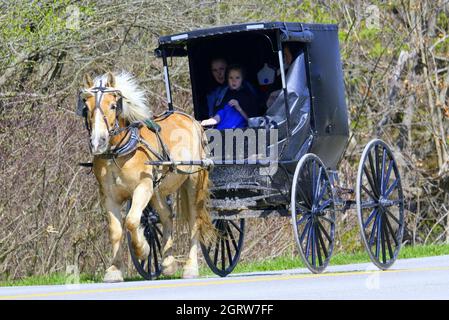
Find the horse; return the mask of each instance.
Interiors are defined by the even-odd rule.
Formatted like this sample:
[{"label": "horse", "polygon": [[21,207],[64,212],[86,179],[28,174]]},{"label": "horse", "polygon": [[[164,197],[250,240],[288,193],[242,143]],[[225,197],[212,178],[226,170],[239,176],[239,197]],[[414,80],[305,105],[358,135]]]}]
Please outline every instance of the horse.
[{"label": "horse", "polygon": [[[151,165],[147,162],[169,158],[175,161],[187,161],[205,158],[207,141],[202,127],[193,117],[177,111],[173,111],[156,121],[161,130],[150,130],[143,122],[153,117],[149,108],[144,91],[140,89],[134,77],[125,71],[119,74],[109,72],[93,79],[86,73],[83,78],[83,86],[78,97],[77,114],[84,116],[89,136],[89,143],[93,159],[93,171],[99,185],[99,190],[102,206],[107,212],[109,227],[109,236],[112,247],[112,263],[105,273],[104,282],[123,282],[121,255],[121,244],[125,228],[131,233],[131,242],[136,255],[141,261],[148,258],[150,248],[144,236],[143,229],[140,223],[143,210],[149,205],[158,212],[163,227],[161,268],[163,275],[173,275],[177,270],[178,264],[173,255],[173,219],[171,210],[166,200],[167,196],[177,193],[179,201],[178,212],[180,220],[186,222],[189,228],[190,244],[188,258],[183,268],[182,278],[198,278],[198,244],[212,238],[215,232],[207,207],[209,196],[209,174],[207,168],[183,165],[175,170],[165,167]],[[121,210],[126,201],[133,201],[123,223],[121,217]]]}]

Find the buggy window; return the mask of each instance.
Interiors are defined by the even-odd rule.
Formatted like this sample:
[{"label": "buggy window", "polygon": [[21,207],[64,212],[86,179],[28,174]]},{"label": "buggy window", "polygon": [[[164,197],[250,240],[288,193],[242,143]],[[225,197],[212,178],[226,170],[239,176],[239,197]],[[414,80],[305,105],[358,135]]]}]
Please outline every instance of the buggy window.
[{"label": "buggy window", "polygon": [[229,35],[222,35],[214,38],[200,39],[190,42],[188,47],[193,99],[196,119],[200,120],[208,118],[208,112],[206,96],[210,91],[214,89],[217,85],[210,71],[210,64],[213,59],[218,57],[223,58],[227,61],[228,65],[235,64],[241,65],[245,70],[246,76],[245,80],[249,82],[254,88],[258,89],[257,72],[267,63],[275,68],[279,67],[277,51],[275,53],[275,35],[273,31],[271,34],[264,34],[253,32],[242,33]]}]

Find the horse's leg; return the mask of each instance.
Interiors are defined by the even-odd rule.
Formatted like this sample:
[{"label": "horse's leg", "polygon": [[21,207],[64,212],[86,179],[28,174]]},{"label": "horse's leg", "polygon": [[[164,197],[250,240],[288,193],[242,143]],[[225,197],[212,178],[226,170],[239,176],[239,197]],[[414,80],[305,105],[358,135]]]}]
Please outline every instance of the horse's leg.
[{"label": "horse's leg", "polygon": [[145,238],[143,229],[140,223],[142,214],[143,211],[152,197],[153,191],[152,181],[148,179],[149,181],[146,180],[138,185],[135,189],[132,196],[132,202],[131,207],[126,218],[126,228],[130,231],[131,235],[132,243],[136,256],[141,260],[147,259],[150,251],[149,245]]},{"label": "horse's leg", "polygon": [[168,276],[174,275],[177,270],[177,264],[174,257],[172,252],[174,244],[172,230],[173,232],[173,220],[172,213],[165,198],[160,196],[159,193],[155,193],[155,194],[151,200],[151,205],[159,214],[163,228],[162,251],[162,274]]},{"label": "horse's leg", "polygon": [[195,278],[199,276],[198,265],[198,248],[199,240],[198,242],[199,231],[197,223],[197,210],[195,201],[196,199],[196,184],[192,182],[194,182],[193,175],[186,180],[186,181],[181,188],[181,201],[187,204],[182,207],[189,211],[182,214],[187,217],[189,225],[190,239],[190,244],[189,255],[187,260],[183,268],[183,273],[182,277],[186,279],[191,278]]},{"label": "horse's leg", "polygon": [[123,278],[121,270],[122,263],[121,258],[121,242],[123,235],[123,231],[121,223],[121,205],[116,203],[108,197],[105,201],[105,206],[108,214],[109,228],[109,235],[112,246],[112,264],[106,271],[104,278],[104,282],[122,282]]}]

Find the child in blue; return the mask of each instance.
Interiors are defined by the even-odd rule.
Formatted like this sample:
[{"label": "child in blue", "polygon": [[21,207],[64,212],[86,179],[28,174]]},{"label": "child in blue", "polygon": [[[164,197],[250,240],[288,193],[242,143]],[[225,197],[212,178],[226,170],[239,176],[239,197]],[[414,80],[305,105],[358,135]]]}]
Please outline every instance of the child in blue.
[{"label": "child in blue", "polygon": [[222,101],[221,107],[214,116],[201,122],[201,126],[209,126],[216,125],[216,129],[230,129],[247,127],[247,123],[248,117],[258,116],[256,98],[249,89],[242,87],[243,79],[243,75],[242,68],[238,66],[233,66],[228,68],[228,86],[227,91]]}]

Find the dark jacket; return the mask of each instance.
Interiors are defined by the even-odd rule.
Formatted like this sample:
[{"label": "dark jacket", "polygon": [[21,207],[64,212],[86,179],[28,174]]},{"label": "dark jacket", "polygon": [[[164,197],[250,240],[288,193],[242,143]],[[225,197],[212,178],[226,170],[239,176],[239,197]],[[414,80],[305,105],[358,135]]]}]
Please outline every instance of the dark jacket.
[{"label": "dark jacket", "polygon": [[222,109],[230,100],[234,99],[238,101],[241,107],[245,112],[249,118],[263,115],[265,113],[265,109],[261,107],[259,99],[247,86],[243,86],[238,90],[233,90],[226,86],[223,97],[217,106],[216,104],[214,111],[214,114],[216,114],[218,110]]}]

